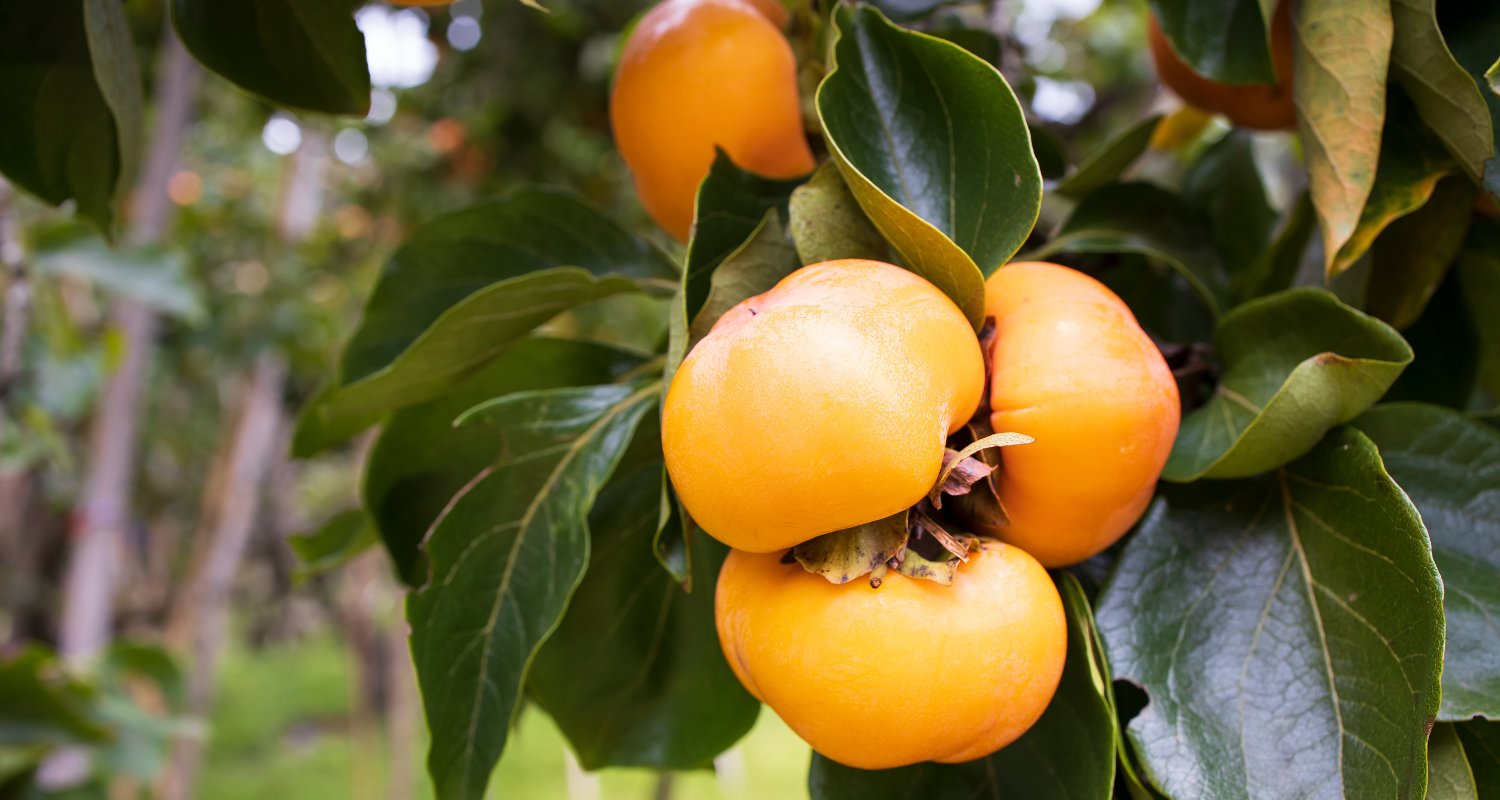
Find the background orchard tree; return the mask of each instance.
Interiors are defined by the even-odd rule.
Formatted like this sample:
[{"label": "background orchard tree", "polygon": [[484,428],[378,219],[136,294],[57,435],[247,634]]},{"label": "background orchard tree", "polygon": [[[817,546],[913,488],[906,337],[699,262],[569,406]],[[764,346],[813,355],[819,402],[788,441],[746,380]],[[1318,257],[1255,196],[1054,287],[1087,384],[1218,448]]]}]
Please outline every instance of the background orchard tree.
[{"label": "background orchard tree", "polygon": [[[781,137],[798,115],[804,132],[763,163],[716,139],[649,150],[691,122],[751,105],[744,73],[703,65],[723,89],[626,116],[608,98],[643,62],[625,43],[650,3],[466,1],[419,11],[316,0],[0,0],[0,595],[0,796],[215,797],[212,752],[232,732],[205,730],[225,649],[336,625],[355,665],[348,738],[374,769],[355,770],[355,796],[422,788],[441,800],[520,795],[526,788],[491,778],[524,706],[551,717],[581,768],[649,768],[658,797],[735,746],[762,712],[725,661],[714,627],[713,588],[727,549],[687,516],[663,468],[661,406],[675,370],[722,313],[808,263],[852,257],[888,260],[927,278],[982,330],[986,280],[1009,261],[1048,260],[1095,277],[1125,301],[1171,368],[1182,401],[1180,428],[1146,513],[1120,542],[1052,575],[1066,616],[1067,659],[1052,703],[1022,738],[979,761],[860,771],[813,753],[805,784],[811,797],[1500,798],[1500,270],[1500,6],[1481,0],[1110,0],[1068,14],[1063,2],[891,0],[765,4],[762,40],[785,48]],[[677,210],[664,216],[643,174],[682,151],[702,161]],[[412,762],[418,703],[427,728],[426,780]]]}]

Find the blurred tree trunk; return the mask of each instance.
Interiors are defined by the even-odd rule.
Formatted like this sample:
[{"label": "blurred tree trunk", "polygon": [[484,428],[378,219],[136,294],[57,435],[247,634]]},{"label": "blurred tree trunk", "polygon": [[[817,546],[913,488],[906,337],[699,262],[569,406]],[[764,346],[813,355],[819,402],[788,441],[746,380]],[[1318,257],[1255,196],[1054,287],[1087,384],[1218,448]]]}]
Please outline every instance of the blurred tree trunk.
[{"label": "blurred tree trunk", "polygon": [[[134,481],[141,407],[159,321],[154,311],[132,300],[120,297],[112,306],[113,325],[120,332],[124,356],[113,374],[105,382],[90,433],[82,492],[76,515],[73,545],[65,573],[58,647],[63,656],[75,663],[85,663],[99,654],[111,639],[114,595],[124,552],[124,536],[130,517],[130,499]],[[136,246],[158,241],[165,233],[170,207],[167,186],[177,162],[181,140],[188,122],[199,75],[198,68],[168,25],[163,34],[154,98],[156,122],[145,167],[131,200],[129,241]]]},{"label": "blurred tree trunk", "polygon": [[[217,663],[229,626],[229,602],[246,546],[252,533],[261,496],[261,487],[277,442],[286,367],[278,356],[262,355],[241,393],[242,403],[206,491],[199,531],[194,538],[194,555],[188,577],[173,604],[167,635],[168,645],[178,652],[191,654],[192,666],[188,679],[187,712],[198,719],[206,718],[211,706]],[[183,800],[191,796],[204,746],[202,738],[179,739],[161,781],[159,796],[168,800]]]},{"label": "blurred tree trunk", "polygon": [[[0,318],[0,438],[4,437],[4,426],[14,424],[15,414],[10,395],[22,368],[22,347],[29,321],[31,288],[18,229],[18,223],[11,201],[12,189],[4,179],[0,177],[0,266],[5,274],[3,305]],[[24,465],[12,471],[0,464],[0,583],[4,596],[0,598],[0,607],[14,611],[30,606],[40,566],[37,562],[40,549],[23,536],[23,521],[30,503],[33,480],[32,471]],[[17,622],[14,618],[10,620],[11,631],[0,632],[0,645],[14,634]]]}]

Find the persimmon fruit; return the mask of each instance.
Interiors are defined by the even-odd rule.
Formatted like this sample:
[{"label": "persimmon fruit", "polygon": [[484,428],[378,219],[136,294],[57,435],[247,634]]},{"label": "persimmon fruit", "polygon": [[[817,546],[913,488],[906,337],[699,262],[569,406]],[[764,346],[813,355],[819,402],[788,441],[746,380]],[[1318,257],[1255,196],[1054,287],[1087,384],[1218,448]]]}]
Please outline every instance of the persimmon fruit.
[{"label": "persimmon fruit", "polygon": [[978,406],[984,383],[982,354],[973,327],[956,305],[930,282],[905,269],[873,260],[838,260],[803,267],[780,281],[772,290],[734,306],[690,352],[675,373],[663,407],[662,434],[666,465],[677,494],[695,521],[712,536],[736,549],[760,553],[784,550],[819,535],[882,519],[913,505],[929,491],[940,472],[946,437],[967,423]]},{"label": "persimmon fruit", "polygon": [[1273,16],[1270,43],[1277,85],[1252,84],[1238,85],[1221,83],[1200,75],[1179,57],[1154,15],[1150,18],[1148,38],[1160,81],[1189,104],[1224,115],[1240,127],[1262,130],[1288,130],[1296,127],[1296,110],[1293,98],[1293,37],[1290,0],[1282,0]]},{"label": "persimmon fruit", "polygon": [[641,201],[656,223],[681,242],[689,239],[697,189],[715,158],[715,146],[721,147],[739,167],[770,178],[788,178],[808,173],[816,166],[802,124],[795,55],[780,29],[787,11],[773,0],[666,0],[646,13],[632,31],[618,63],[610,104],[610,116],[617,147],[632,173]]},{"label": "persimmon fruit", "polygon": [[978,759],[1016,740],[1042,715],[1056,690],[1066,658],[1067,640],[1063,607],[1054,583],[1037,561],[1017,547],[987,542],[958,567],[952,587],[889,572],[878,590],[862,580],[837,586],[795,564],[782,564],[777,555],[732,551],[722,567],[714,599],[719,638],[730,666],[750,693],[765,703],[818,752],[845,765],[863,769],[886,769],[924,761],[954,763]]},{"label": "persimmon fruit", "polygon": [[999,450],[1001,463],[993,482],[1009,523],[972,531],[1018,545],[1049,569],[1081,562],[1112,545],[1138,520],[1151,498],[1178,431],[1181,404],[1175,380],[1158,348],[1140,327],[1126,303],[1100,282],[1078,271],[1051,263],[1021,262],[1002,266],[986,283],[986,313],[996,320],[996,335],[992,350],[991,423],[996,431],[1019,432],[1035,438],[1032,444]]}]

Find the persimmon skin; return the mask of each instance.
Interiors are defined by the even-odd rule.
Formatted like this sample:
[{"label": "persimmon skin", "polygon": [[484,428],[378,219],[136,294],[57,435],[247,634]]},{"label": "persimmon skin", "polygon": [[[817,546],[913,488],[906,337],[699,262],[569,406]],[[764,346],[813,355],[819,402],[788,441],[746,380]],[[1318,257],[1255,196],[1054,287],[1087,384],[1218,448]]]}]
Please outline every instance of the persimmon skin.
[{"label": "persimmon skin", "polygon": [[1024,549],[1049,569],[1082,562],[1112,545],[1141,517],[1178,433],[1180,400],[1175,380],[1158,348],[1142,330],[1127,305],[1107,287],[1081,272],[1046,262],[1021,262],[1003,266],[986,283],[986,313],[996,318],[991,395],[991,422],[996,431],[1013,431],[1035,437],[1034,443],[999,449],[1001,466],[996,474],[999,498],[1009,517],[1010,525],[976,532],[994,536]]},{"label": "persimmon skin", "polygon": [[664,405],[662,431],[666,465],[678,496],[696,522],[711,535],[734,548],[755,552],[781,551],[822,534],[890,516],[916,503],[936,481],[947,435],[966,424],[978,407],[984,381],[982,356],[974,330],[959,308],[927,280],[893,265],[867,260],[838,260],[806,266],[786,277],[772,290],[734,306],[692,350],[675,373]]},{"label": "persimmon skin", "polygon": [[641,201],[656,223],[681,242],[689,240],[697,188],[714,161],[716,145],[723,148],[738,167],[775,179],[805,175],[816,166],[802,124],[795,57],[777,22],[767,17],[781,7],[772,0],[759,0],[758,6],[744,0],[666,0],[648,12],[632,31],[616,70],[609,111],[617,147],[632,172]]},{"label": "persimmon skin", "polygon": [[1068,647],[1062,602],[1053,582],[1037,561],[1017,547],[988,542],[957,570],[952,587],[888,572],[877,590],[864,579],[837,586],[795,564],[781,564],[777,555],[732,551],[723,565],[716,588],[715,617],[726,659],[747,690],[774,709],[795,732],[826,757],[859,769],[887,769],[924,761],[955,763],[981,758],[1019,738],[1043,714],[1059,683]]},{"label": "persimmon skin", "polygon": [[1149,21],[1149,44],[1161,82],[1189,104],[1224,115],[1240,127],[1261,130],[1290,130],[1296,128],[1296,110],[1293,97],[1293,37],[1290,0],[1282,0],[1273,16],[1270,43],[1278,86],[1258,84],[1235,85],[1217,82],[1200,75],[1178,56],[1153,14]]}]

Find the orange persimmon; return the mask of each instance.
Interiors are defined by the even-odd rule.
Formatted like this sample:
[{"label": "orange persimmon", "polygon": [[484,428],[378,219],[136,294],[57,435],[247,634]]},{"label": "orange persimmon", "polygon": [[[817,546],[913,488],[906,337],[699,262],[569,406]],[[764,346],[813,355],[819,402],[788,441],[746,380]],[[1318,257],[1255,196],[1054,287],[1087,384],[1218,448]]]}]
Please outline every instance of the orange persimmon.
[{"label": "orange persimmon", "polygon": [[1224,115],[1240,127],[1263,130],[1285,130],[1296,128],[1296,110],[1293,98],[1293,37],[1290,0],[1282,0],[1273,16],[1270,43],[1278,85],[1249,84],[1239,85],[1221,83],[1200,75],[1179,57],[1154,15],[1150,18],[1148,39],[1160,81],[1189,104]]}]

